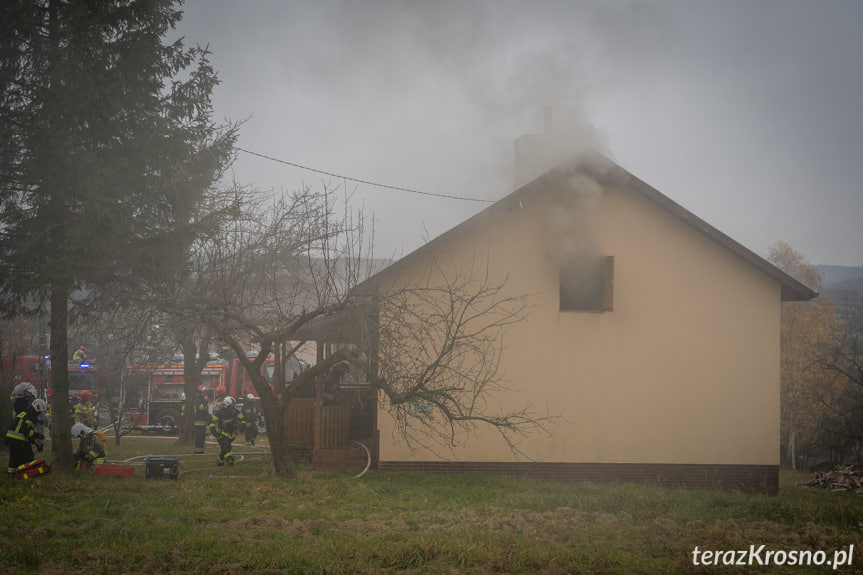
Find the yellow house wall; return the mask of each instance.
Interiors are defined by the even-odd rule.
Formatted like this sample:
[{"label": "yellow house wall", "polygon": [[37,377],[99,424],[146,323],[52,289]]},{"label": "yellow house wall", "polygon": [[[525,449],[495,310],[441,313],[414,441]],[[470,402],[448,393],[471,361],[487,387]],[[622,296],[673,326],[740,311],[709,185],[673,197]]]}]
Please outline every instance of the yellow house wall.
[{"label": "yellow house wall", "polygon": [[[527,320],[507,330],[501,369],[512,392],[494,397],[490,409],[517,410],[527,405],[539,415],[550,417],[547,434],[535,433],[517,440],[521,455],[515,454],[493,429],[480,428],[452,448],[411,449],[393,433],[393,422],[384,408],[379,413],[381,461],[414,461],[444,459],[460,461],[508,461],[750,464],[775,465],[779,463],[779,352],[780,284],[644,197],[629,190],[607,189],[588,204],[576,203],[576,212],[550,194],[525,200],[518,210],[505,211],[439,243],[434,253],[415,259],[397,277],[412,277],[427,269],[433,256],[440,265],[469,266],[487,258],[491,277],[506,277],[513,294],[534,293],[536,306]],[[614,309],[610,312],[559,312],[558,264],[573,246],[590,245],[602,254],[614,256]]]}]

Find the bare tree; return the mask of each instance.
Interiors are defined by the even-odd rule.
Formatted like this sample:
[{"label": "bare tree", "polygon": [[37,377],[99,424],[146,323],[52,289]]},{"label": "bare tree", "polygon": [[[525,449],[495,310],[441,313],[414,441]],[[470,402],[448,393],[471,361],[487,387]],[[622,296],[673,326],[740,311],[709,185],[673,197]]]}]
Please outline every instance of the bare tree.
[{"label": "bare tree", "polygon": [[[249,376],[261,400],[276,474],[294,475],[285,424],[289,406],[299,392],[319,378],[331,379],[331,370],[349,365],[365,371],[368,382],[386,398],[383,407],[394,412],[401,434],[412,444],[455,443],[461,432],[485,425],[497,430],[515,450],[516,435],[540,430],[547,418],[524,409],[506,414],[493,408],[492,397],[508,388],[499,368],[505,327],[522,320],[530,310],[532,297],[508,294],[505,281],[494,281],[481,266],[448,275],[439,267],[418,281],[388,290],[370,292],[359,284],[371,274],[371,237],[366,232],[364,214],[350,210],[348,196],[341,205],[334,189],[324,185],[319,192],[307,187],[281,198],[248,192],[240,217],[198,246],[192,274],[196,295],[168,312],[193,324],[202,325],[220,341],[230,346]],[[352,346],[341,347],[287,382],[280,365],[308,340],[334,341],[331,334],[339,331]],[[272,386],[261,371],[271,353],[276,365]]]},{"label": "bare tree", "polygon": [[193,329],[186,329],[179,334],[178,344],[183,353],[184,391],[184,402],[183,413],[190,415],[181,418],[178,442],[183,443],[191,443],[194,439],[194,399],[198,393],[197,389],[202,383],[202,372],[211,359],[209,351],[212,338],[209,332],[198,333]]},{"label": "bare tree", "polygon": [[[201,266],[198,253],[202,245],[219,235],[239,214],[241,190],[236,186],[213,185],[200,196],[197,202],[184,205],[177,224],[155,239],[163,248],[146,254],[151,259],[148,273],[118,273],[113,281],[94,287],[85,300],[73,307],[72,322],[76,327],[83,325],[92,339],[101,342],[104,359],[99,366],[99,372],[120,389],[110,405],[118,438],[128,431],[119,416],[123,413],[128,366],[133,366],[141,373],[172,358],[178,349],[183,352],[185,407],[186,413],[191,413],[192,403],[202,380],[201,373],[210,359],[209,350],[213,336],[195,315],[186,312],[197,308],[196,299],[207,277],[196,274]],[[179,439],[180,443],[192,441],[193,421],[191,417],[181,419]]]},{"label": "bare tree", "polygon": [[[796,469],[801,459],[805,459],[823,446],[822,426],[825,416],[824,398],[831,394],[833,377],[819,362],[819,351],[832,339],[833,307],[827,297],[820,297],[814,301],[798,302],[786,302],[782,303],[780,353],[781,438],[780,447],[785,456],[785,460],[792,469]],[[768,259],[778,267],[813,289],[820,289],[821,277],[816,267],[807,261],[805,257],[786,243],[778,242],[769,250]]]},{"label": "bare tree", "polygon": [[262,366],[272,352],[279,361],[294,350],[285,350],[285,342],[299,340],[299,332],[316,318],[343,310],[348,306],[351,290],[363,275],[368,244],[362,213],[351,213],[346,197],[344,205],[339,205],[335,191],[326,185],[320,192],[304,186],[300,191],[280,197],[248,191],[244,195],[241,213],[218,233],[201,239],[197,245],[191,274],[194,297],[166,306],[165,311],[191,325],[201,325],[220,341],[230,346],[251,379],[260,398],[265,418],[276,474],[294,475],[294,471],[284,427],[285,414],[296,390],[343,358],[337,353],[288,384],[278,369],[272,388],[262,372]]},{"label": "bare tree", "polygon": [[858,464],[863,454],[863,319],[852,313],[835,322],[835,331],[831,340],[819,349],[820,367],[834,375],[835,380],[832,386],[824,386],[816,391],[815,397],[827,414],[822,426],[822,445],[845,461],[849,459]]},{"label": "bare tree", "polygon": [[397,432],[411,448],[419,446],[434,450],[435,446],[456,446],[464,433],[482,426],[497,430],[514,451],[519,452],[514,438],[520,435],[545,430],[544,423],[550,418],[533,412],[528,407],[510,412],[494,411],[492,401],[497,394],[510,391],[500,367],[506,328],[525,319],[532,309],[533,295],[507,293],[506,279],[495,281],[490,278],[487,267],[479,268],[474,264],[468,270],[446,269],[436,261],[422,277],[398,282],[399,287],[381,292],[377,300],[379,324],[374,353],[374,384],[386,397],[385,407],[395,419]]},{"label": "bare tree", "polygon": [[156,311],[146,306],[133,305],[117,300],[110,301],[106,298],[98,298],[98,306],[88,305],[72,308],[71,318],[76,327],[76,335],[98,343],[95,356],[98,373],[99,398],[98,405],[101,420],[108,419],[113,427],[116,445],[120,444],[121,437],[132,431],[133,426],[127,425],[122,416],[126,411],[128,394],[127,383],[127,366],[134,363],[145,354],[144,344],[146,336],[152,325],[159,321]]}]

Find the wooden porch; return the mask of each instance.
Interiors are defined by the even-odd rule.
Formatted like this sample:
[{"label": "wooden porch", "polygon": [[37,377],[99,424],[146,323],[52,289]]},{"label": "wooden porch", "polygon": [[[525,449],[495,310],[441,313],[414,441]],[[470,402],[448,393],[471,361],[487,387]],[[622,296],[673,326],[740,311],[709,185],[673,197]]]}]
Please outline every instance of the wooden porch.
[{"label": "wooden porch", "polygon": [[[315,380],[314,398],[294,398],[285,415],[285,427],[292,450],[302,451],[315,469],[339,470],[364,469],[367,464],[373,469],[377,469],[379,456],[379,435],[377,425],[377,392],[366,383],[355,382],[345,388],[342,394],[330,395],[324,401],[324,382],[321,374]],[[332,314],[316,317],[296,331],[292,337],[316,343],[316,363],[320,364],[333,351],[333,347],[361,342],[369,337],[368,328],[376,324],[377,306],[367,304]]]},{"label": "wooden porch", "polygon": [[371,456],[371,468],[377,468],[377,438],[374,430],[369,434],[352,433],[351,416],[351,407],[347,405],[324,405],[316,399],[294,399],[288,408],[285,417],[285,428],[292,451],[303,459],[309,459],[314,469],[338,470],[363,469],[369,461],[366,452],[357,442],[361,443],[367,447]]}]

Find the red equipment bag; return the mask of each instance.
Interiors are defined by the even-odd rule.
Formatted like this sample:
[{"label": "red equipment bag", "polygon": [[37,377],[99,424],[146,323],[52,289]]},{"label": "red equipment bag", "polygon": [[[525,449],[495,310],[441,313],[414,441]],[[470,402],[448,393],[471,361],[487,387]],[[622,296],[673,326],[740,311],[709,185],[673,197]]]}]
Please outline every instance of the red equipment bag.
[{"label": "red equipment bag", "polygon": [[17,474],[20,479],[29,479],[35,477],[37,477],[50,472],[50,467],[44,459],[39,459],[20,465],[17,469]]}]

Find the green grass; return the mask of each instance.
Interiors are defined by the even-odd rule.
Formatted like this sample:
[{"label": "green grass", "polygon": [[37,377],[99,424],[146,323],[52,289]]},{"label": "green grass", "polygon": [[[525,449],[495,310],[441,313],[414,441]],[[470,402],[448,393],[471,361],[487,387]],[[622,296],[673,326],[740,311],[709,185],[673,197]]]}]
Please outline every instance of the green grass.
[{"label": "green grass", "polygon": [[[806,569],[779,566],[705,567],[691,565],[692,548],[736,550],[764,544],[768,549],[832,551],[855,544],[855,556],[862,548],[863,496],[796,487],[807,476],[782,472],[779,496],[772,497],[730,492],[672,489],[626,484],[576,484],[492,476],[446,476],[399,472],[369,473],[355,480],[352,473],[324,473],[302,468],[294,481],[273,475],[267,450],[237,446],[235,451],[244,457],[232,468],[216,468],[214,445],[203,458],[171,439],[128,436],[116,447],[109,442],[109,460],[129,462],[137,466],[134,479],[87,474],[49,474],[35,481],[0,481],[0,573],[397,573],[825,573],[833,570],[825,565]],[[144,480],[144,460],[146,455],[181,455],[181,474],[178,481]],[[863,572],[863,557],[854,557],[852,565],[839,568],[841,573]]]}]

